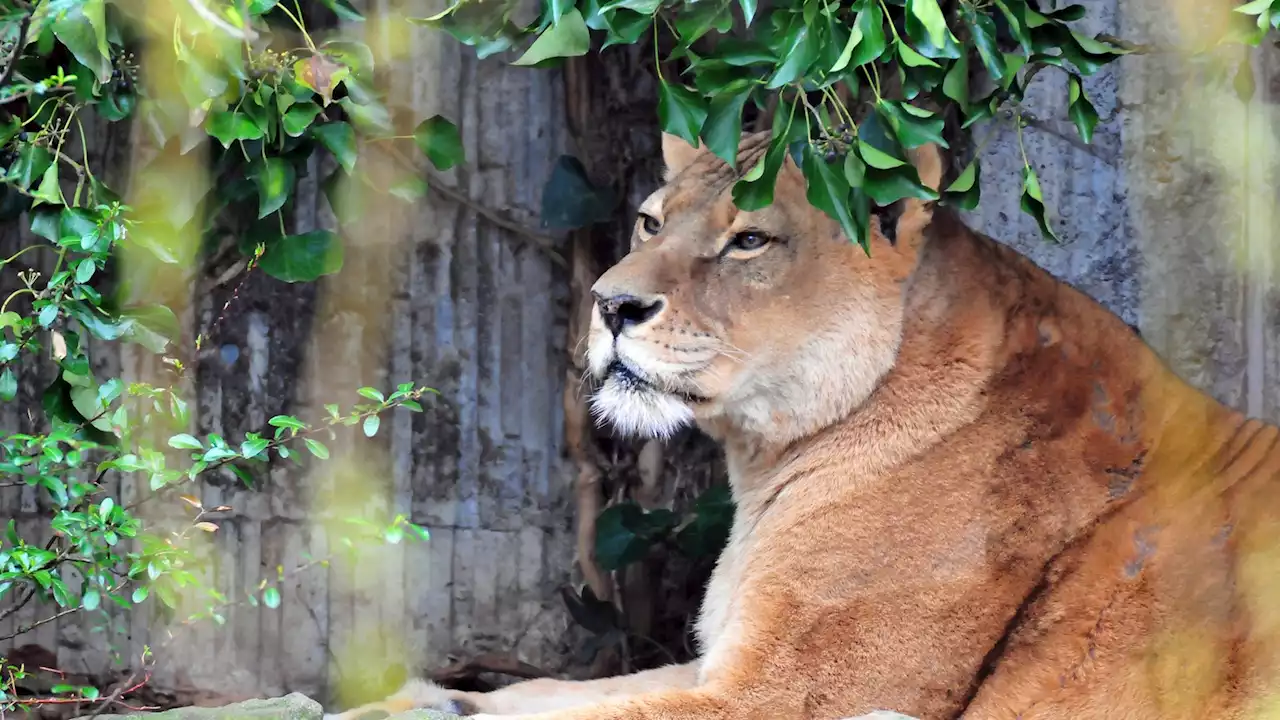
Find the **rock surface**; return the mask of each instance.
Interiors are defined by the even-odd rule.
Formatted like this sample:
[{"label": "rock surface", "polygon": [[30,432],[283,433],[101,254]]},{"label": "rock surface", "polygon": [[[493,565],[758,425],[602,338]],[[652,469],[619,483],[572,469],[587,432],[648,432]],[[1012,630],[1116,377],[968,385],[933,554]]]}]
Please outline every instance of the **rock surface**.
[{"label": "rock surface", "polygon": [[185,707],[154,713],[105,714],[98,716],[98,720],[182,720],[320,720],[324,711],[319,703],[299,693],[293,693],[282,697],[269,699],[255,699],[214,708],[200,707]]},{"label": "rock surface", "polygon": [[[215,708],[195,707],[179,708],[156,713],[138,713],[98,716],[100,720],[321,720],[324,715],[321,705],[301,693],[293,693],[279,698],[250,700]],[[391,717],[385,720],[462,720],[459,716],[432,710],[416,710]],[[846,720],[917,720],[912,717],[889,711],[876,711],[871,713]]]}]

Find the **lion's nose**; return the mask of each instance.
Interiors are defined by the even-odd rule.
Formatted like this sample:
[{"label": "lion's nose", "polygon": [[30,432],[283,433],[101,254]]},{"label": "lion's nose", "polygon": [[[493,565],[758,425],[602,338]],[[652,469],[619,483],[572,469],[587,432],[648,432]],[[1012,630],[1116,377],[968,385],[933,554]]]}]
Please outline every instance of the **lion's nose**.
[{"label": "lion's nose", "polygon": [[643,324],[654,318],[663,308],[664,300],[659,297],[647,299],[627,294],[619,294],[606,297],[597,293],[593,293],[603,321],[605,325],[615,337],[628,327]]}]

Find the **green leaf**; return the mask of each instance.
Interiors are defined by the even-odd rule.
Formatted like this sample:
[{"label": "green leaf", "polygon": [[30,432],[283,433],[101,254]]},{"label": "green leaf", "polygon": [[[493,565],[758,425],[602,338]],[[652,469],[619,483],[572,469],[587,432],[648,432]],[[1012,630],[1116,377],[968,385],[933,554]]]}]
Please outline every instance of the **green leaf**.
[{"label": "green leaf", "polygon": [[25,144],[20,147],[17,160],[10,166],[7,177],[15,182],[23,190],[29,189],[36,179],[43,177],[53,160],[53,156],[48,149],[32,144]]},{"label": "green leaf", "polygon": [[441,116],[435,115],[419,124],[414,132],[414,139],[421,150],[438,170],[445,171],[465,161],[465,155],[459,131],[453,123]]},{"label": "green leaf", "polygon": [[322,110],[315,102],[307,101],[291,105],[281,119],[281,124],[286,134],[292,137],[301,136],[312,123]]},{"label": "green leaf", "polygon": [[267,157],[257,168],[254,178],[259,197],[259,207],[258,218],[263,218],[280,209],[288,199],[294,188],[295,182],[295,172],[291,164],[279,157]]},{"label": "green leaf", "polygon": [[6,402],[11,401],[16,397],[18,386],[16,377],[12,369],[6,368],[0,375],[0,401]]},{"label": "green leaf", "polygon": [[596,559],[604,569],[611,571],[619,569],[644,558],[650,548],[661,533],[661,522],[651,523],[644,510],[634,503],[628,502],[608,507],[597,517],[595,547]]},{"label": "green leaf", "polygon": [[521,66],[534,65],[548,59],[560,57],[572,57],[584,55],[590,50],[590,32],[580,11],[574,8],[564,14],[556,24],[543,31],[522,56],[511,64]]},{"label": "green leaf", "polygon": [[386,402],[384,394],[375,388],[366,386],[358,389],[356,393],[365,398],[380,403],[384,403]]},{"label": "green leaf", "polygon": [[115,502],[113,498],[109,497],[104,498],[98,509],[98,517],[102,522],[106,523],[115,507]]},{"label": "green leaf", "polygon": [[250,140],[261,139],[265,134],[264,130],[247,115],[239,112],[223,111],[209,113],[205,126],[206,132],[217,139],[225,148],[229,148],[232,143],[239,140]]},{"label": "green leaf", "polygon": [[54,35],[74,55],[77,60],[92,71],[100,84],[111,80],[112,70],[107,39],[107,24],[105,16],[105,0],[80,0],[76,2],[57,3],[58,7],[49,11],[56,13],[51,26]]},{"label": "green leaf", "polygon": [[[1068,114],[1075,125],[1082,140],[1087,143],[1091,142],[1092,136],[1099,119],[1098,113],[1085,94],[1078,76],[1072,74],[1069,79],[1069,103]],[[1247,57],[1242,64],[1243,67],[1251,67]]]},{"label": "green leaf", "polygon": [[281,599],[279,591],[275,586],[264,589],[262,596],[262,603],[267,607],[271,609],[275,609],[279,606]]},{"label": "green leaf", "polygon": [[743,14],[746,26],[749,27],[752,23],[756,14],[758,5],[758,0],[738,0]]},{"label": "green leaf", "polygon": [[947,38],[950,33],[941,9],[938,4],[937,0],[907,0],[908,11],[922,23],[928,33],[930,41],[934,46],[943,47],[946,43]]},{"label": "green leaf", "polygon": [[320,442],[311,438],[305,438],[304,442],[308,450],[316,457],[321,460],[327,460],[330,456],[329,452],[326,446]]},{"label": "green leaf", "polygon": [[849,37],[836,61],[829,70],[830,73],[838,73],[850,64],[855,49],[862,40],[864,36],[862,30],[855,24],[852,28]]},{"label": "green leaf", "polygon": [[82,605],[85,610],[92,611],[99,607],[101,598],[99,590],[91,589],[84,593],[82,600]]},{"label": "green leaf", "polygon": [[710,151],[736,170],[738,149],[741,143],[742,113],[745,103],[753,88],[750,84],[733,91],[726,91],[712,98],[707,117],[701,132],[701,137]]},{"label": "green leaf", "polygon": [[837,221],[843,231],[850,240],[866,247],[870,239],[855,226],[849,203],[850,189],[842,169],[837,171],[823,159],[812,145],[806,144],[803,149],[803,160],[802,169],[807,182],[807,197],[810,203]]},{"label": "green leaf", "polygon": [[980,194],[981,165],[976,157],[943,192],[942,199],[946,204],[965,210],[972,210],[977,206]]},{"label": "green leaf", "polygon": [[910,67],[926,67],[939,68],[940,66],[934,61],[925,57],[902,41],[897,42],[898,53],[904,65]]},{"label": "green leaf", "polygon": [[178,449],[203,450],[203,445],[200,440],[189,434],[182,433],[171,437],[168,442],[169,446]]},{"label": "green leaf", "polygon": [[673,85],[660,78],[658,111],[662,131],[681,137],[696,148],[699,144],[698,136],[708,115],[707,101],[699,94],[681,85]]},{"label": "green leaf", "polygon": [[776,89],[807,76],[809,69],[819,57],[822,47],[820,39],[806,25],[800,24],[793,30],[794,34],[786,44],[781,54],[783,61],[767,82],[766,89]]},{"label": "green leaf", "polygon": [[541,219],[544,226],[561,229],[574,229],[589,226],[609,219],[618,203],[618,195],[612,188],[594,184],[587,175],[586,169],[575,156],[562,155],[557,160],[543,189],[541,204]]},{"label": "green leaf", "polygon": [[355,133],[351,125],[343,121],[335,121],[312,127],[312,135],[318,139],[348,173],[352,172],[357,159],[357,153]]},{"label": "green leaf", "polygon": [[376,434],[380,426],[380,418],[376,415],[370,415],[365,418],[362,427],[364,433],[366,437],[374,437]]},{"label": "green leaf", "polygon": [[1021,209],[1026,213],[1034,218],[1042,233],[1046,237],[1057,243],[1058,239],[1047,220],[1046,210],[1037,176],[1031,166],[1025,166],[1024,171],[1024,179],[1020,203]]},{"label": "green leaf", "polygon": [[926,200],[934,200],[938,198],[938,194],[920,183],[917,171],[913,166],[908,165],[890,170],[881,170],[868,167],[862,188],[877,205],[883,207],[908,197]]},{"label": "green leaf", "polygon": [[946,97],[954,101],[964,113],[968,115],[969,101],[969,58],[968,53],[962,53],[960,58],[951,65],[944,78],[943,85],[943,92]]},{"label": "green leaf", "polygon": [[847,65],[854,68],[875,60],[883,54],[887,46],[886,38],[883,27],[884,19],[882,12],[878,3],[872,2],[866,4],[857,16],[852,33],[861,35],[861,40],[857,44]]},{"label": "green leaf", "polygon": [[313,281],[319,277],[339,272],[343,265],[343,247],[339,238],[332,231],[318,230],[307,233],[286,236],[269,243],[259,264],[265,273],[277,279],[292,283]]},{"label": "green leaf", "polygon": [[241,445],[240,454],[244,457],[250,459],[257,457],[260,454],[268,447],[269,443],[266,439],[251,434]]},{"label": "green leaf", "polygon": [[881,100],[878,105],[884,112],[902,145],[908,149],[913,149],[929,143],[934,143],[943,148],[949,147],[942,134],[945,119],[940,115],[930,115],[922,117],[919,113],[928,113],[907,103],[900,103],[890,100]]},{"label": "green leaf", "polygon": [[1257,15],[1270,9],[1273,0],[1252,0],[1252,1],[1234,8],[1233,11],[1239,13],[1253,15]]},{"label": "green leaf", "polygon": [[64,201],[59,181],[58,164],[54,163],[47,167],[38,188],[33,194],[33,199],[53,205],[63,205]]},{"label": "green leaf", "polygon": [[82,284],[88,283],[92,278],[96,270],[96,264],[93,258],[84,258],[78,262],[76,266],[75,277],[76,282]]},{"label": "green leaf", "polygon": [[740,209],[748,212],[761,209],[770,205],[773,201],[777,176],[785,161],[787,146],[787,137],[779,133],[773,137],[766,153],[752,170],[732,187],[732,195],[735,205]]},{"label": "green leaf", "polygon": [[134,604],[139,604],[145,601],[149,594],[149,588],[143,586],[139,586],[132,591],[131,599]]}]

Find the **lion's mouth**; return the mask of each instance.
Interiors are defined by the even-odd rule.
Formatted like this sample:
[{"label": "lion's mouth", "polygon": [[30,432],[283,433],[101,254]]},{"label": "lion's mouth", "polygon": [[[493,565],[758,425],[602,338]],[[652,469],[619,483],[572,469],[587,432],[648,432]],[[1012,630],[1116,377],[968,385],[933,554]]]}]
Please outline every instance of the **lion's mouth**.
[{"label": "lion's mouth", "polygon": [[657,385],[642,374],[619,359],[615,359],[608,365],[605,375],[606,379],[611,379],[626,389],[637,391],[645,390],[670,395],[690,404],[699,404],[709,402],[708,398],[690,392]]}]

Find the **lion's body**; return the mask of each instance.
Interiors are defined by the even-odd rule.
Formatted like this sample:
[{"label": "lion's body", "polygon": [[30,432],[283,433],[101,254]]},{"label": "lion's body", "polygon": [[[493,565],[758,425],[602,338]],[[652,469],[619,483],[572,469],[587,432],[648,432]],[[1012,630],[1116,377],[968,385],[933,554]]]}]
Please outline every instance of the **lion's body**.
[{"label": "lion's body", "polygon": [[[643,243],[596,286],[602,298],[662,296],[657,311],[609,333],[593,326],[593,370],[617,384],[599,412],[661,433],[665,399],[683,397],[702,426],[724,442],[738,509],[728,547],[717,565],[698,624],[702,653],[696,665],[589,683],[526,682],[492,694],[462,696],[482,713],[508,714],[566,707],[536,718],[691,720],[754,718],[843,718],[885,708],[928,720],[1227,719],[1280,715],[1280,497],[1280,430],[1231,411],[1178,379],[1120,319],[1008,249],[967,229],[952,214],[913,202],[899,221],[897,245],[878,238],[870,259],[830,238],[835,230],[781,177],[772,219],[724,210],[722,189],[681,206],[673,195],[709,158],[667,151],[676,178],[661,198],[668,218],[685,206],[694,220],[663,223],[715,244],[747,223],[798,238],[728,264],[722,250],[677,245],[673,229]],[[700,337],[728,352],[679,345]],[[413,701],[434,704],[444,691],[430,690]]]}]

